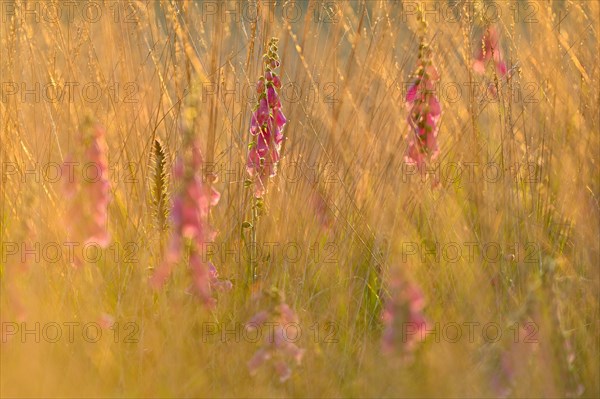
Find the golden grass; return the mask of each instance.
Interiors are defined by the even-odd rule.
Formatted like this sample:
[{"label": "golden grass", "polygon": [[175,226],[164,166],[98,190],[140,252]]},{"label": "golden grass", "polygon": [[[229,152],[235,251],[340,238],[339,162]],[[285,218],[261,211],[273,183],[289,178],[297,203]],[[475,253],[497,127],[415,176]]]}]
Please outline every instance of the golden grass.
[{"label": "golden grass", "polygon": [[[2,2],[0,70],[3,97],[0,106],[2,180],[0,184],[1,290],[0,396],[5,397],[368,397],[494,397],[490,382],[499,372],[501,354],[514,353],[520,364],[511,395],[522,397],[561,397],[582,384],[584,397],[599,396],[599,289],[600,135],[599,2],[548,1],[493,3],[502,14],[497,23],[511,79],[500,81],[501,91],[496,101],[475,83],[494,84],[494,74],[475,75],[470,67],[483,27],[481,3],[443,2],[427,17],[434,58],[441,74],[443,115],[439,134],[441,171],[461,165],[463,172],[459,182],[442,178],[438,188],[402,171],[407,131],[404,91],[417,59],[418,29],[417,17],[395,1],[288,2],[288,11],[301,10],[298,18],[284,17],[284,4],[260,6],[257,20],[247,3],[226,2],[237,14],[213,15],[212,7],[226,3],[169,1],[98,2],[99,21],[86,21],[79,3],[70,22],[63,2]],[[261,72],[262,51],[271,36],[279,37],[284,111],[288,119],[280,174],[272,180],[257,232],[259,243],[278,243],[271,257],[260,260],[261,283],[279,287],[300,317],[305,360],[283,385],[266,368],[251,378],[245,366],[258,344],[208,337],[203,329],[209,322],[232,327],[247,320],[255,309],[243,288],[246,266],[241,224],[249,218],[250,192],[243,184],[252,99],[247,98]],[[219,233],[213,260],[221,275],[234,281],[234,291],[218,295],[218,306],[211,312],[184,291],[189,283],[184,265],[178,268],[163,291],[154,294],[146,280],[160,261],[165,237],[156,227],[152,201],[155,139],[164,144],[168,171],[181,148],[179,121],[192,86],[201,93],[195,126],[207,162],[222,167],[216,187],[223,197],[210,216]],[[88,114],[106,126],[112,185],[108,224],[114,246],[102,251],[102,259],[76,271],[63,258],[57,263],[27,255],[28,268],[5,244],[41,245],[67,242],[61,187],[42,177],[22,172],[62,161],[77,148],[79,127]],[[379,309],[388,271],[397,266],[422,287],[427,303],[425,313],[431,323],[498,323],[504,335],[496,342],[487,342],[478,328],[473,342],[428,338],[418,349],[412,364],[381,355]],[[120,323],[117,344],[112,330],[104,328],[101,341],[92,344],[81,337],[81,325],[98,321],[104,312]],[[32,328],[54,322],[63,326],[63,337],[55,344],[20,332],[6,340],[8,326]],[[515,346],[511,325],[531,321],[537,324],[539,344]],[[436,244],[451,251],[453,242],[463,252],[460,260],[421,254]],[[52,4],[65,12],[61,21],[46,21],[42,15]],[[74,90],[56,102],[49,84],[70,87]],[[325,205],[329,229],[320,223],[315,202]],[[576,358],[569,369],[564,342],[569,337]],[[71,343],[66,336],[68,322],[80,323]],[[335,323],[334,342],[325,342],[327,322]],[[481,254],[491,244],[502,248],[499,256]],[[138,343],[123,342],[131,330]],[[39,10],[37,16],[23,13],[25,7]],[[460,98],[454,99],[452,88],[460,87]],[[301,251],[294,260],[291,246]]]}]

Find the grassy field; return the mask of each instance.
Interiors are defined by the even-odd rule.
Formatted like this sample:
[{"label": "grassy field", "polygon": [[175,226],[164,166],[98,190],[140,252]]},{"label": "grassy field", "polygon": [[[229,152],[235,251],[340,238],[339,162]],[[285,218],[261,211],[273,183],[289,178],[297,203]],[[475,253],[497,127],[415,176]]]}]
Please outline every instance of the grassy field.
[{"label": "grassy field", "polygon": [[[599,275],[600,255],[600,3],[596,1],[272,1],[110,1],[68,2],[0,1],[0,239],[0,397],[598,397],[600,393]],[[269,112],[280,109],[286,117],[282,143],[275,145],[280,159],[275,177],[264,177],[266,193],[254,196],[259,181],[247,171],[248,153],[260,147],[250,129],[261,91],[255,88],[265,69],[271,37],[271,59],[281,84],[263,80],[282,102]],[[418,168],[410,156],[417,119],[429,115],[428,139]],[[412,100],[416,81],[433,85],[425,95]],[[418,78],[418,65],[430,75]]]}]

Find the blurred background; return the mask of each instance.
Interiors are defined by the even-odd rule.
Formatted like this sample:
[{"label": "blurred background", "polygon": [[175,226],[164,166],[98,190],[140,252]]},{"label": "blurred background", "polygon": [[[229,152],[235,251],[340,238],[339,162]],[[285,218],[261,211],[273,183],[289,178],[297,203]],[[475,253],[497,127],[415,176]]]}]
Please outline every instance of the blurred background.
[{"label": "blurred background", "polygon": [[[162,1],[4,1],[0,3],[1,254],[0,259],[0,394],[4,397],[559,397],[597,397],[599,393],[599,237],[600,231],[599,114],[599,3],[595,1]],[[259,281],[251,291],[277,286],[298,316],[301,334],[296,344],[307,352],[284,384],[267,365],[252,377],[246,365],[260,344],[245,337],[243,325],[260,307],[244,285],[248,261],[248,231],[242,225],[251,219],[252,191],[245,183],[251,111],[257,102],[256,83],[263,72],[263,55],[270,37],[279,38],[282,109],[287,118],[278,175],[271,179],[257,229]],[[217,306],[209,310],[185,290],[190,282],[184,261],[175,269],[165,289],[153,292],[147,280],[163,259],[171,229],[158,226],[152,192],[156,174],[155,139],[164,146],[167,199],[178,189],[171,172],[175,158],[184,152],[181,122],[186,120],[199,140],[204,159],[202,174],[222,194],[209,219],[218,233],[208,255],[222,277],[233,282],[233,291],[216,294]],[[88,247],[70,237],[66,227],[74,216],[66,204],[60,165],[84,151],[90,120],[104,127],[110,192],[106,227],[112,239],[108,248]],[[435,90],[442,109],[438,135],[439,153],[422,172],[404,162],[410,129],[405,96],[416,71],[421,37],[429,44],[440,78]],[[383,311],[394,274],[420,288],[428,332],[414,347],[382,353]],[[472,67],[488,29],[495,29],[507,74],[498,74],[491,61],[483,75]],[[83,266],[73,268],[69,253],[85,258]],[[426,31],[419,20],[419,9],[427,22]]]}]

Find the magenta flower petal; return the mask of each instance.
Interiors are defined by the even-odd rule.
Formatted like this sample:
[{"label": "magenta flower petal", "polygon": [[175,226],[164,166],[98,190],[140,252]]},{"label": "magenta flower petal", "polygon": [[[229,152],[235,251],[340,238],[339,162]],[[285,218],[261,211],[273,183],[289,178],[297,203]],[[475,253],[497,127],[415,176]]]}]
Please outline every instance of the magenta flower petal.
[{"label": "magenta flower petal", "polygon": [[281,81],[279,77],[280,76],[275,75],[274,77],[273,75],[273,83],[277,89],[280,89],[281,87]]},{"label": "magenta flower petal", "polygon": [[269,117],[269,107],[267,101],[267,99],[263,97],[260,101],[257,109],[255,114],[257,123],[261,126],[265,123],[266,123]]},{"label": "magenta flower petal", "polygon": [[496,65],[497,69],[497,73],[501,76],[502,76],[506,75],[507,71],[507,69],[506,65],[504,61],[499,61]]},{"label": "magenta flower petal", "polygon": [[284,382],[290,378],[291,376],[292,371],[290,367],[285,363],[282,361],[280,361],[275,364],[275,368],[277,373],[279,377],[280,382]]},{"label": "magenta flower petal", "polygon": [[406,102],[409,103],[413,103],[416,99],[418,86],[414,83],[409,86],[406,96]]},{"label": "magenta flower petal", "polygon": [[262,364],[271,357],[269,352],[266,349],[262,348],[255,353],[248,363],[248,367],[251,375],[255,375]]},{"label": "magenta flower petal", "polygon": [[264,310],[254,315],[246,324],[246,328],[249,329],[255,329],[260,326],[265,322],[266,322],[269,316],[268,312]]},{"label": "magenta flower petal", "polygon": [[267,95],[269,107],[273,109],[273,108],[280,107],[281,105],[279,98],[277,94],[273,85],[269,85],[267,89]]},{"label": "magenta flower petal", "polygon": [[264,91],[265,87],[264,82],[263,80],[259,80],[256,87],[257,91],[258,94],[262,94]]},{"label": "magenta flower petal", "polygon": [[246,324],[246,329],[252,331],[259,328],[266,323],[272,326],[271,333],[263,333],[262,344],[261,348],[256,352],[248,364],[251,375],[255,374],[257,369],[267,360],[271,358],[277,359],[273,365],[276,373],[282,383],[290,378],[292,371],[290,364],[294,363],[300,366],[305,350],[300,348],[294,343],[290,341],[293,337],[287,335],[292,330],[289,323],[297,323],[298,319],[294,311],[281,299],[279,303],[271,306],[269,310],[263,310],[253,316],[250,321]]},{"label": "magenta flower petal", "polygon": [[432,116],[437,116],[441,114],[441,106],[438,100],[435,96],[431,95],[429,101],[429,114]]},{"label": "magenta flower petal", "polygon": [[275,119],[277,126],[281,129],[287,122],[287,120],[280,107],[275,110],[276,115],[276,119]]}]

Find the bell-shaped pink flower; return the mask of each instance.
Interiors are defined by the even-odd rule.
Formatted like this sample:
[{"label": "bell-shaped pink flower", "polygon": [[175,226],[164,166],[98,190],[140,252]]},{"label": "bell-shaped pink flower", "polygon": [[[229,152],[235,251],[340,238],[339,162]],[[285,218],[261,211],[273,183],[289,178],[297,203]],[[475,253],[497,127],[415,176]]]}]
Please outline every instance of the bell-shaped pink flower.
[{"label": "bell-shaped pink flower", "polygon": [[422,292],[414,283],[406,282],[401,276],[397,269],[391,277],[388,288],[388,294],[384,302],[384,308],[382,314],[382,318],[384,326],[384,331],[382,337],[382,348],[384,352],[389,354],[397,351],[406,356],[410,356],[416,347],[424,338],[428,323],[423,313],[424,304],[424,298]]},{"label": "bell-shaped pink flower", "polygon": [[255,375],[260,367],[267,361],[272,359],[275,372],[278,376],[281,383],[291,378],[292,370],[289,365],[290,361],[300,366],[305,350],[298,347],[292,340],[295,341],[295,337],[289,337],[286,332],[290,330],[292,325],[299,329],[298,318],[294,311],[282,300],[269,310],[265,310],[261,311],[252,317],[246,324],[246,329],[251,331],[263,328],[268,324],[273,329],[267,329],[271,332],[262,334],[264,338],[262,346],[258,349],[248,363],[248,368],[251,375]]},{"label": "bell-shaped pink flower", "polygon": [[[67,224],[71,237],[80,240],[85,244],[95,244],[102,248],[106,248],[110,244],[111,238],[107,228],[108,214],[108,208],[110,201],[110,183],[108,173],[107,145],[105,138],[106,132],[101,125],[97,124],[89,129],[85,129],[82,141],[85,148],[83,154],[83,162],[75,161],[73,155],[68,155],[62,165],[62,190],[68,205]],[[75,259],[75,265],[82,265],[81,259]]]},{"label": "bell-shaped pink flower", "polygon": [[220,279],[216,268],[212,262],[208,262],[209,279],[212,287],[219,291],[223,291],[223,292],[231,290],[233,287],[232,281]]}]

